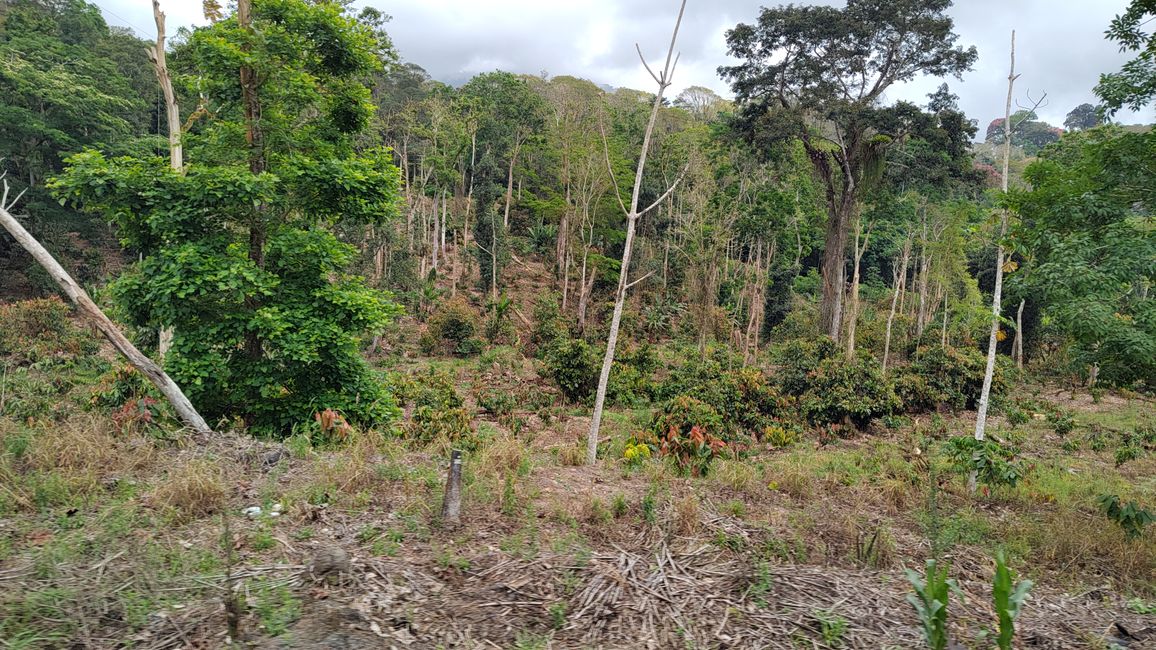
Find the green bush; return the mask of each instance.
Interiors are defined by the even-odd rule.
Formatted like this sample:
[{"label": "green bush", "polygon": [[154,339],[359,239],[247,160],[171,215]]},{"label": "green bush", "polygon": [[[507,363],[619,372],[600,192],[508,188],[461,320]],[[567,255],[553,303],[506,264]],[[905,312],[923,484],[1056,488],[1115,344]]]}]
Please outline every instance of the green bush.
[{"label": "green bush", "polygon": [[91,332],[77,327],[72,320],[70,307],[57,297],[51,297],[11,303],[0,304],[0,357],[6,357],[9,365],[21,366],[52,358],[66,359],[95,354],[100,347],[98,338]]},{"label": "green bush", "polygon": [[534,323],[529,339],[529,348],[528,353],[538,358],[545,358],[550,348],[557,342],[569,338],[569,330],[561,312],[560,299],[556,291],[539,295],[534,303],[533,316]]},{"label": "green bush", "polygon": [[426,443],[441,439],[448,440],[451,444],[471,450],[476,449],[478,442],[472,427],[472,416],[466,408],[438,408],[422,405],[415,409],[405,429],[408,438]]},{"label": "green bush", "polygon": [[784,393],[799,396],[803,395],[812,386],[812,376],[824,361],[836,357],[839,349],[831,338],[825,336],[795,339],[784,343],[774,354],[774,359],[778,367],[779,383]]},{"label": "green bush", "polygon": [[635,408],[644,405],[653,399],[654,387],[652,378],[658,364],[653,347],[645,343],[641,345],[622,349],[617,352],[608,383],[607,396],[608,403],[612,405]]},{"label": "green bush", "polygon": [[764,372],[755,367],[742,367],[741,360],[722,350],[715,350],[706,359],[694,358],[670,370],[667,378],[655,387],[655,398],[662,400],[669,400],[679,395],[692,395],[714,408],[724,419],[725,439],[740,437],[758,437],[775,419],[784,415],[786,400]]},{"label": "green bush", "polygon": [[1028,468],[1019,458],[1017,449],[1000,443],[989,438],[981,441],[969,436],[957,436],[947,442],[947,455],[961,473],[976,472],[979,481],[990,487],[1000,486],[1015,487],[1026,475]]},{"label": "green bush", "polygon": [[390,389],[400,403],[413,403],[414,407],[426,406],[438,409],[458,408],[464,405],[464,400],[457,391],[453,375],[447,372],[430,368],[426,370],[410,374],[392,374],[386,379]]},{"label": "green bush", "polygon": [[580,402],[588,400],[597,388],[599,365],[597,352],[582,339],[561,339],[549,347],[544,360],[546,372],[558,386],[565,398],[571,402]]},{"label": "green bush", "polygon": [[859,428],[864,427],[873,419],[893,413],[899,408],[900,402],[890,384],[883,376],[878,363],[870,358],[860,357],[851,362],[841,359],[828,359],[820,363],[818,367],[809,377],[810,387],[800,400],[803,411],[813,424],[840,423],[850,423]]},{"label": "green bush", "polygon": [[1076,423],[1075,419],[1071,412],[1063,409],[1057,409],[1048,414],[1048,419],[1057,435],[1063,438],[1074,430]]},{"label": "green bush", "polygon": [[475,311],[464,299],[459,297],[446,302],[437,308],[428,321],[428,337],[423,337],[421,344],[424,351],[431,354],[450,354],[460,356],[471,356],[479,353],[484,345],[477,336],[479,329],[479,318]]},{"label": "green bush", "polygon": [[1102,495],[1097,499],[1102,512],[1122,529],[1129,540],[1133,540],[1142,536],[1146,527],[1151,524],[1156,522],[1156,514],[1145,509],[1135,502],[1122,503],[1118,495]]},{"label": "green bush", "polygon": [[662,405],[652,418],[649,431],[658,439],[660,453],[673,459],[678,470],[682,473],[697,476],[707,475],[711,463],[727,446],[721,437],[724,430],[722,418],[710,405],[692,397],[683,395],[675,397]]},{"label": "green bush", "polygon": [[[896,382],[896,389],[906,409],[913,412],[935,411],[945,407],[953,410],[972,409],[976,407],[982,388],[986,366],[986,356],[976,349],[934,345],[918,348],[909,365],[900,370]],[[1004,395],[1009,389],[1002,370],[998,363],[992,378],[991,395],[993,399]]]}]

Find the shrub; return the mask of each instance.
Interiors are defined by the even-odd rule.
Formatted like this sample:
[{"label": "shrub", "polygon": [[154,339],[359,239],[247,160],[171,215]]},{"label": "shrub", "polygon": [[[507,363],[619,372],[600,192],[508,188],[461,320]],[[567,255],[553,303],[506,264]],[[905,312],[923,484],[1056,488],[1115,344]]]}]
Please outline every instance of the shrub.
[{"label": "shrub", "polygon": [[653,347],[645,343],[641,345],[625,349],[618,352],[611,370],[607,392],[607,399],[610,404],[628,407],[638,407],[648,402],[653,398],[654,388],[652,381],[652,376],[658,366]]},{"label": "shrub", "polygon": [[1143,533],[1145,528],[1156,521],[1156,515],[1140,506],[1135,501],[1123,505],[1118,495],[1101,495],[1098,500],[1101,509],[1107,517],[1120,526],[1129,540],[1138,539]]},{"label": "shrub", "polygon": [[[901,370],[896,389],[908,411],[931,411],[946,407],[955,410],[976,408],[982,387],[986,366],[986,358],[979,350],[936,345],[919,347],[909,365]],[[1001,369],[997,363],[990,392],[993,397],[999,397],[1007,392],[1007,384]]]},{"label": "shrub", "polygon": [[478,405],[487,412],[500,419],[511,416],[513,414],[518,402],[517,398],[511,391],[496,388],[494,389],[488,389],[480,393],[477,398]]},{"label": "shrub", "polygon": [[713,459],[727,447],[721,436],[723,429],[722,419],[713,407],[697,399],[685,395],[676,397],[662,405],[652,418],[650,430],[658,438],[660,453],[673,459],[680,472],[696,476],[705,476]]},{"label": "shrub", "polygon": [[464,400],[457,392],[453,377],[450,373],[429,368],[425,371],[411,374],[394,374],[388,377],[388,382],[391,390],[402,403],[413,403],[415,407],[427,406],[435,408],[457,408],[463,406]]},{"label": "shrub", "polygon": [[546,372],[555,381],[565,398],[571,402],[581,402],[589,399],[597,388],[598,374],[598,362],[597,353],[583,339],[563,339],[554,343],[547,352],[545,359]]},{"label": "shrub", "polygon": [[655,388],[655,398],[668,400],[680,395],[692,395],[711,406],[723,417],[725,438],[758,437],[767,426],[784,413],[786,401],[764,372],[755,367],[741,367],[731,370],[726,369],[727,365],[741,366],[740,360],[717,351],[705,359],[693,359],[670,371],[669,376]]},{"label": "shrub", "polygon": [[468,450],[475,450],[479,443],[474,434],[471,414],[464,408],[436,408],[428,406],[419,406],[415,410],[406,429],[407,435],[412,439],[425,443],[443,439],[456,446],[463,446]]},{"label": "shrub", "polygon": [[462,356],[470,356],[481,352],[482,343],[477,337],[479,326],[479,319],[475,311],[464,299],[459,297],[446,302],[435,310],[428,323],[428,337],[422,341],[422,347],[432,352]]},{"label": "shrub", "polygon": [[821,363],[836,356],[839,349],[831,338],[824,336],[819,337],[795,339],[787,342],[775,353],[774,358],[779,367],[778,371],[779,383],[785,393],[798,396],[804,394],[811,386],[811,376],[819,367]]},{"label": "shrub", "polygon": [[1003,445],[989,438],[981,441],[969,436],[959,436],[947,441],[947,452],[950,459],[960,471],[965,473],[976,472],[979,481],[990,487],[999,486],[1015,487],[1026,474],[1028,469],[1018,457],[1018,450],[1012,447]]},{"label": "shrub", "polygon": [[641,465],[652,456],[652,451],[650,446],[642,442],[632,441],[628,441],[624,449],[623,458],[628,467],[637,467]]},{"label": "shrub", "polygon": [[873,419],[892,413],[899,408],[900,402],[890,384],[882,375],[878,364],[872,359],[861,357],[851,362],[840,359],[826,359],[809,377],[810,388],[801,399],[803,410],[811,421],[816,424],[849,422],[860,429]]},{"label": "shrub", "polygon": [[760,440],[771,447],[780,448],[791,446],[800,438],[801,433],[798,428],[793,425],[779,422],[768,425],[764,428],[761,434]]},{"label": "shrub", "polygon": [[535,301],[533,312],[534,325],[531,331],[529,343],[531,348],[528,352],[539,358],[544,358],[554,343],[569,336],[569,331],[561,312],[559,295],[553,292],[540,295]]},{"label": "shrub", "polygon": [[1063,437],[1074,431],[1075,426],[1075,419],[1070,412],[1062,409],[1057,409],[1048,414],[1048,420],[1051,422],[1053,429],[1058,436]]},{"label": "shrub", "polygon": [[75,326],[72,320],[70,307],[57,297],[0,304],[0,357],[7,357],[10,363],[20,366],[51,358],[66,358],[93,355],[99,348],[99,340],[91,333]]}]

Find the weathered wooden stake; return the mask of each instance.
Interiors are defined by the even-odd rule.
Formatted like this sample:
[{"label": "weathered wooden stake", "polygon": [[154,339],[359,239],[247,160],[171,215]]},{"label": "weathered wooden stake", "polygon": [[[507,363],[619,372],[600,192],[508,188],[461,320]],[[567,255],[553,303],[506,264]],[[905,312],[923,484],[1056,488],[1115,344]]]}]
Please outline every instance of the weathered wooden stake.
[{"label": "weathered wooden stake", "polygon": [[209,434],[211,430],[176,383],[152,360],[142,353],[134,346],[45,248],[11,215],[7,182],[3,180],[3,196],[0,200],[0,223],[15,239],[49,274],[79,309],[124,356],[157,387],[173,406],[178,415],[191,429],[201,434]]},{"label": "weathered wooden stake", "polygon": [[453,450],[451,454],[451,461],[448,473],[442,511],[442,518],[444,523],[452,525],[460,524],[461,496],[461,450]]}]

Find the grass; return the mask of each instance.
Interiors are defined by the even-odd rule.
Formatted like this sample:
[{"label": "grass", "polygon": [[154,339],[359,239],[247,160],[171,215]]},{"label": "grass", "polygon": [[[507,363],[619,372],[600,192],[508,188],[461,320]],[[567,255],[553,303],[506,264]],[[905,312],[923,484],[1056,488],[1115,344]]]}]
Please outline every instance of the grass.
[{"label": "grass", "polygon": [[[623,473],[620,444],[651,418],[649,409],[609,410],[601,467],[579,470],[557,467],[584,463],[584,441],[542,444],[546,430],[515,435],[484,422],[479,446],[465,455],[465,529],[442,529],[437,516],[448,462],[443,448],[361,431],[343,448],[314,447],[304,435],[287,440],[293,456],[282,466],[259,476],[224,450],[187,449],[154,435],[116,433],[96,415],[80,414],[58,423],[28,425],[0,417],[0,515],[13,524],[0,531],[0,562],[30,564],[28,585],[0,593],[0,636],[11,647],[52,647],[83,633],[77,621],[103,621],[101,611],[118,617],[105,633],[125,639],[172,603],[216,598],[213,580],[223,572],[220,514],[255,504],[285,503],[286,515],[277,520],[231,519],[239,564],[262,562],[285,539],[301,550],[332,543],[356,543],[355,554],[423,563],[452,575],[465,571],[496,550],[528,561],[552,553],[566,558],[556,572],[561,599],[543,603],[539,618],[517,638],[518,647],[547,647],[570,629],[573,611],[566,601],[584,586],[583,569],[612,545],[661,536],[711,543],[749,565],[748,594],[763,607],[772,602],[777,564],[824,563],[858,569],[885,570],[922,559],[931,541],[939,552],[983,556],[1004,548],[1021,571],[1042,583],[1074,588],[1109,583],[1131,599],[1133,612],[1150,612],[1156,591],[1156,531],[1132,542],[1095,507],[1101,493],[1156,506],[1156,459],[1146,455],[1116,468],[1117,430],[1130,430],[1151,417],[1151,406],[1137,401],[1091,412],[1075,409],[1077,427],[1061,441],[1048,421],[1033,421],[997,435],[1016,438],[1031,469],[1019,486],[974,496],[921,437],[928,425],[895,421],[899,429],[819,446],[807,436],[786,449],[756,449],[746,458],[719,458],[706,478],[677,478],[666,459],[653,458]],[[305,610],[304,594],[271,581],[246,581],[252,615],[269,636],[286,633]],[[832,648],[849,637],[845,621],[832,612],[815,612],[812,636]],[[933,425],[946,436],[964,430],[960,420],[947,415]],[[459,376],[470,371],[477,360],[449,360],[441,364]],[[357,534],[336,541],[329,520],[336,517]],[[105,565],[103,582],[93,587],[88,569],[125,550]],[[729,517],[724,528],[710,523],[717,513]],[[1093,425],[1104,431],[1102,443],[1093,444]],[[192,576],[209,584],[187,590]],[[934,478],[936,509],[927,507]],[[507,350],[492,359],[505,366]]]}]

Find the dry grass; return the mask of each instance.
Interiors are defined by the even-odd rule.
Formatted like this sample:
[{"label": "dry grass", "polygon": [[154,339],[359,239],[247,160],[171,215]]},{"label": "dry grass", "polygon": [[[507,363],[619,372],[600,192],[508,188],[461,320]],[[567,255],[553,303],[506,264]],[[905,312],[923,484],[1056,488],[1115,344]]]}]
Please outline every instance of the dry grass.
[{"label": "dry grass", "polygon": [[509,434],[497,437],[484,446],[476,455],[474,460],[475,472],[480,476],[501,478],[524,472],[527,468],[526,464],[529,458],[529,453],[526,445]]},{"label": "dry grass", "polygon": [[151,494],[151,501],[158,506],[173,511],[180,521],[189,521],[222,511],[226,507],[228,496],[225,476],[220,463],[211,458],[200,458],[188,461],[172,469],[156,487]]},{"label": "dry grass", "polygon": [[107,419],[94,416],[78,416],[65,422],[36,429],[30,439],[25,457],[30,467],[43,471],[58,469],[80,471],[89,471],[102,474],[143,470],[152,464],[156,456],[156,449],[150,441],[136,436],[121,436],[116,433]]},{"label": "dry grass", "polygon": [[673,525],[676,532],[683,535],[692,535],[698,532],[701,526],[701,505],[699,497],[692,493],[688,493],[673,502]]},{"label": "dry grass", "polygon": [[767,487],[757,469],[749,463],[739,460],[727,458],[717,460],[713,463],[708,478],[712,483],[749,496],[757,497],[766,493]]}]

